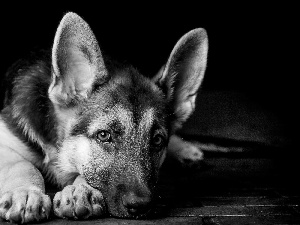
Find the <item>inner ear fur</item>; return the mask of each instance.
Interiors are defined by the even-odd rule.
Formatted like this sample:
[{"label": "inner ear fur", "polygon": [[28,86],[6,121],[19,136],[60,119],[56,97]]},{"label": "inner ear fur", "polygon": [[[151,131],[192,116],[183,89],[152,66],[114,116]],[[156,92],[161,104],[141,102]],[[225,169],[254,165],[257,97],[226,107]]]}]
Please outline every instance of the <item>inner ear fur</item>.
[{"label": "inner ear fur", "polygon": [[101,52],[95,36],[87,23],[80,17],[77,14],[70,12],[63,17],[57,29],[52,50],[52,82],[49,89],[49,98],[55,103],[61,105],[68,105],[72,102],[80,101],[82,99],[87,98],[91,91],[95,82],[102,83],[106,81],[108,76],[107,70],[106,70]]},{"label": "inner ear fur", "polygon": [[162,88],[166,95],[172,110],[172,130],[174,131],[180,128],[182,125],[188,118],[195,109],[195,102],[198,90],[203,80],[207,62],[208,44],[207,32],[201,28],[197,28],[187,33],[182,37],[180,39],[174,47],[166,64],[153,79],[155,83]]}]

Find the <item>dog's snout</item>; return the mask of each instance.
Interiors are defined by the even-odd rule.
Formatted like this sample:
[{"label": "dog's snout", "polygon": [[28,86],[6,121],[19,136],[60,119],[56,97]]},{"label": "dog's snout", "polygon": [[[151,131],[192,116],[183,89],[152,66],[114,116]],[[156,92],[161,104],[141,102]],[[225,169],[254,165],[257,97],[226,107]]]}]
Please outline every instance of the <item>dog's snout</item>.
[{"label": "dog's snout", "polygon": [[127,192],[129,193],[125,193],[122,197],[122,203],[125,209],[127,209],[128,213],[134,215],[138,215],[143,214],[147,212],[150,206],[151,200],[150,194],[138,195],[133,192]]}]

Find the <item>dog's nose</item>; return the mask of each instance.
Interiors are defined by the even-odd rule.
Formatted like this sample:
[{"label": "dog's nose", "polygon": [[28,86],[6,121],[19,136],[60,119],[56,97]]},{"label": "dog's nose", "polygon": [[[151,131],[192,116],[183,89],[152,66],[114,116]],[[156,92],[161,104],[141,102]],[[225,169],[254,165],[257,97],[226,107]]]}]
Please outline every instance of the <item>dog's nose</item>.
[{"label": "dog's nose", "polygon": [[131,192],[124,194],[122,198],[122,202],[124,206],[130,214],[134,215],[138,215],[146,213],[149,208],[151,200],[151,197],[148,195],[139,196],[134,193],[135,192]]}]

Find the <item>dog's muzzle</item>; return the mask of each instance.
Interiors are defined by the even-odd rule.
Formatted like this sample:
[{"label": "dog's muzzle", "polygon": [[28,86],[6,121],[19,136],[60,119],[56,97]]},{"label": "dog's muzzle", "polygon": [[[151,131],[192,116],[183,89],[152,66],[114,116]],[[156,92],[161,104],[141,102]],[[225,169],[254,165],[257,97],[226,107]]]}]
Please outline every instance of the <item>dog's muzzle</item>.
[{"label": "dog's muzzle", "polygon": [[106,201],[108,208],[109,213],[113,216],[117,217],[128,218],[139,218],[147,216],[148,213],[152,207],[152,194],[147,187],[140,187],[136,186],[133,188],[129,188],[122,184],[121,185],[117,185],[116,190],[111,192],[109,190],[104,196],[106,195]]}]

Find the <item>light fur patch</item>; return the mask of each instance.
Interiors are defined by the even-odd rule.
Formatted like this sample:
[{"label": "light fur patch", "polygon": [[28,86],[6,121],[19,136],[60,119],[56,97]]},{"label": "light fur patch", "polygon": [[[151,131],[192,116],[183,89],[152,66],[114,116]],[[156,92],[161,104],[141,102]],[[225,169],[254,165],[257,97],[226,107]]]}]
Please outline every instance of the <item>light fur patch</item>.
[{"label": "light fur patch", "polygon": [[69,179],[70,174],[79,174],[84,175],[84,167],[89,166],[95,167],[96,165],[97,170],[102,170],[109,166],[112,161],[113,161],[113,157],[108,153],[102,150],[97,143],[93,140],[91,140],[84,136],[77,136],[75,137],[71,137],[64,141],[63,145],[60,149],[58,166],[60,173],[59,172],[58,177],[59,182],[64,183],[64,179],[65,180]]},{"label": "light fur patch", "polygon": [[59,166],[62,171],[69,173],[80,173],[81,171],[81,165],[85,164],[89,161],[90,151],[90,143],[88,139],[82,136],[76,136],[78,137],[73,137],[69,138],[63,142],[63,146],[60,148],[59,159]]},{"label": "light fur patch", "polygon": [[153,108],[149,108],[145,110],[144,111],[142,117],[140,121],[139,128],[139,132],[141,133],[145,132],[143,133],[148,133],[152,127],[153,126],[154,118],[154,110]]},{"label": "light fur patch", "polygon": [[0,154],[4,154],[0,156],[0,164],[11,161],[23,160],[25,159],[31,162],[37,166],[40,166],[41,162],[41,156],[31,151],[29,147],[24,143],[10,131],[7,126],[3,120],[0,115],[0,147],[1,149]]},{"label": "light fur patch", "polygon": [[54,103],[54,107],[57,120],[59,121],[57,129],[57,134],[60,138],[59,142],[70,135],[71,130],[72,126],[76,121],[76,111],[72,109],[68,109],[62,108],[59,106],[55,104]]}]

